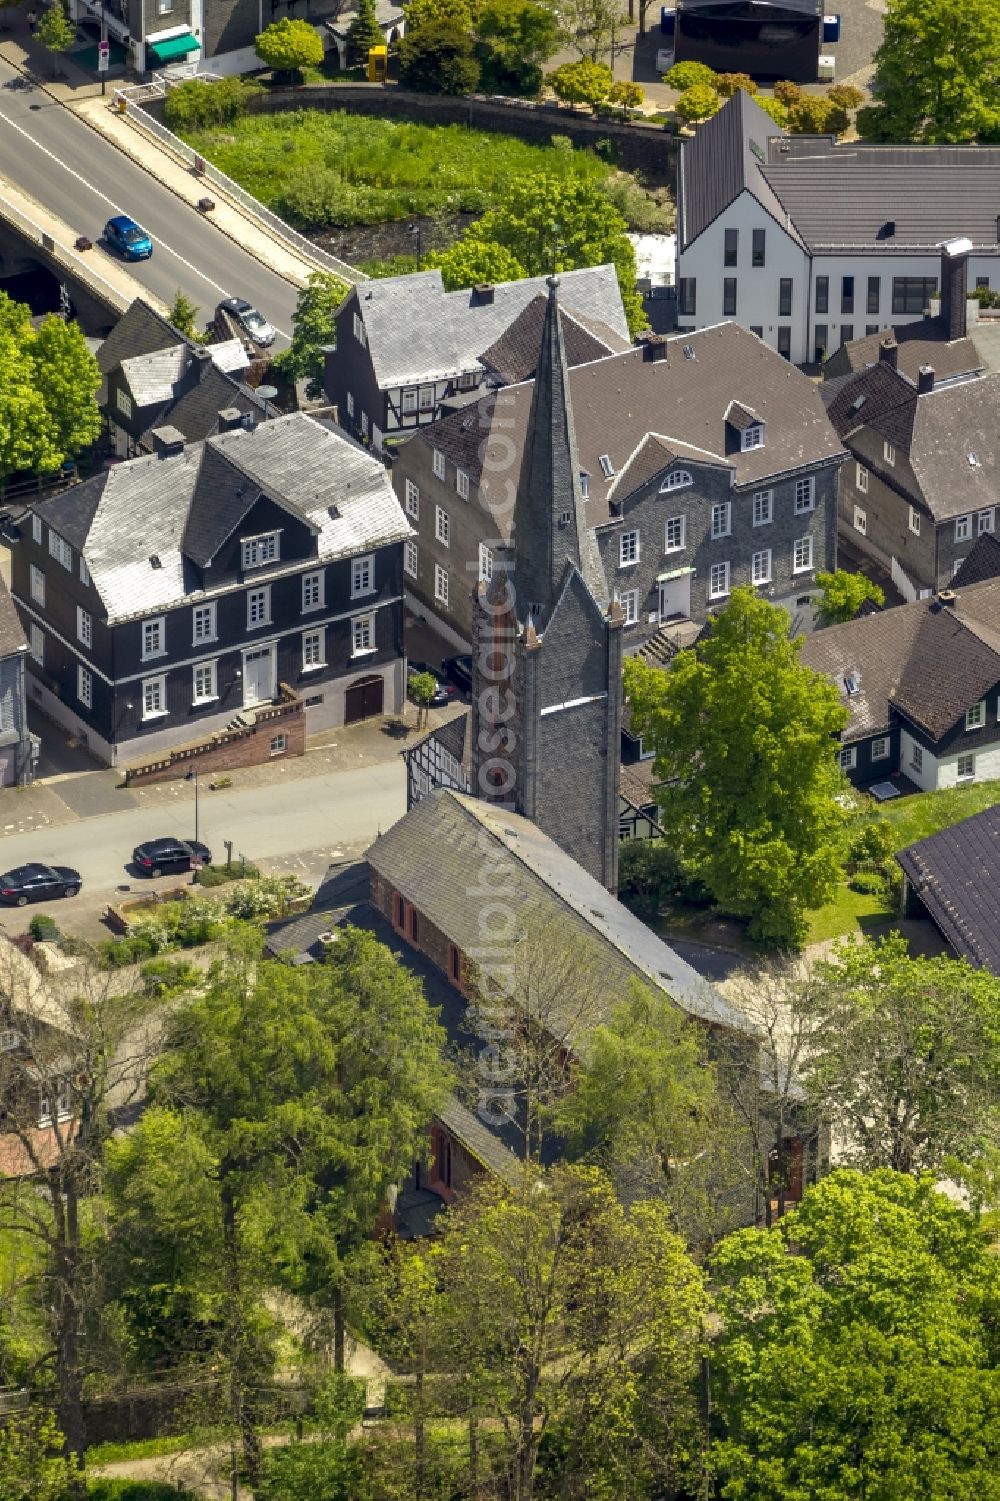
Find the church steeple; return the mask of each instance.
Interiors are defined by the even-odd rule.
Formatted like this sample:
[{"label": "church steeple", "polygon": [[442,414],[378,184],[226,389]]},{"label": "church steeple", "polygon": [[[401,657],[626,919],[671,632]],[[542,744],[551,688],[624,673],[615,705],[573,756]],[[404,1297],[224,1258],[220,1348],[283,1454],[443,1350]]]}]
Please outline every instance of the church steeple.
[{"label": "church steeple", "polygon": [[537,628],[542,631],[565,578],[568,563],[575,565],[597,602],[606,607],[609,595],[594,536],[586,521],[569,386],[569,369],[558,299],[559,277],[548,278],[548,296],[530,411],[526,445],[514,513],[512,543],[515,553],[514,583],[517,617],[524,622],[532,612]]}]

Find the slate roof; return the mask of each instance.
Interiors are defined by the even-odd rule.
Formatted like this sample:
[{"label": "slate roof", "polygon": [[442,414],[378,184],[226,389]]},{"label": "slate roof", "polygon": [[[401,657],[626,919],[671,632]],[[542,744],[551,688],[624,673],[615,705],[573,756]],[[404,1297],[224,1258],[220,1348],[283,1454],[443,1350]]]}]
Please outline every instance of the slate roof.
[{"label": "slate roof", "polygon": [[27,641],[16,610],[5,582],[0,577],[0,658],[6,658],[27,650]]},{"label": "slate roof", "polygon": [[513,1187],[521,1179],[521,1165],[511,1148],[507,1145],[471,1111],[466,1108],[455,1096],[451,1096],[437,1113],[437,1118],[472,1157],[495,1176]]},{"label": "slate roof", "polygon": [[[381,463],[343,435],[298,413],[187,445],[176,457],[145,456],[123,463],[36,507],[48,524],[82,552],[111,624],[185,603],[191,586],[185,574],[185,557],[206,562],[260,493],[290,510],[316,531],[319,561],[327,561],[403,540],[411,531]],[[154,554],[161,562],[157,569],[149,561]]]},{"label": "slate roof", "polygon": [[863,369],[878,363],[881,343],[890,334],[898,347],[897,367],[915,386],[920,366],[932,366],[938,380],[972,372],[981,373],[985,368],[983,359],[970,337],[949,341],[941,324],[935,319],[926,319],[915,323],[902,325],[893,330],[883,329],[874,334],[852,340],[842,345],[825,363],[823,372],[825,381]]},{"label": "slate roof", "polygon": [[785,138],[786,134],[744,90],[738,90],[716,114],[699,126],[693,138],[682,142],[678,180],[678,221],[679,249],[684,250],[747,188],[770,215],[799,243],[803,243],[760,167],[767,160],[768,142],[771,137]]},{"label": "slate roof", "polygon": [[[472,288],[446,293],[439,269],[402,276],[374,279],[352,289],[347,300],[354,299],[364,325],[375,378],[381,389],[452,377],[480,368],[479,355],[490,348],[523,310],[545,287],[545,276],[495,284],[492,301],[481,300]],[[577,317],[604,325],[628,344],[629,336],[615,267],[606,265],[561,274],[564,305]]]},{"label": "slate roof", "polygon": [[170,400],[175,386],[187,368],[191,353],[183,342],[147,354],[132,356],[122,361],[119,368],[137,406],[143,407]]},{"label": "slate roof", "polygon": [[957,591],[974,584],[1000,577],[1000,540],[994,534],[984,533],[976,541],[954,576],[951,587]]},{"label": "slate roof", "polygon": [[424,797],[368,850],[368,863],[465,953],[474,954],[482,948],[481,904],[501,888],[523,931],[526,919],[564,934],[592,979],[596,979],[611,1008],[632,976],[664,990],[690,1016],[743,1033],[752,1033],[752,1026],[716,990],[534,824],[522,816],[448,789],[439,789]]},{"label": "slate roof", "polygon": [[[493,344],[479,356],[480,362],[504,384],[515,384],[535,377],[538,362],[546,304],[546,297],[539,292],[524,308]],[[628,349],[631,342],[602,323],[574,316],[567,307],[561,308],[567,362],[572,366]]]},{"label": "slate roof", "polygon": [[[961,589],[952,605],[934,599],[920,600],[814,632],[803,644],[799,660],[835,681],[850,717],[840,739],[846,744],[889,730],[894,708],[936,740],[951,730],[969,708],[1000,682],[1000,579]],[[845,683],[849,675],[857,682],[856,692],[848,693]]]},{"label": "slate roof", "polygon": [[939,930],[954,950],[976,967],[1000,976],[1000,802],[993,806],[896,853],[897,860]]},{"label": "slate roof", "polygon": [[126,359],[151,354],[170,347],[187,343],[184,336],[144,300],[137,298],[130,305],[101,344],[96,356],[100,372],[106,376]]},{"label": "slate roof", "polygon": [[[728,453],[738,487],[757,484],[775,475],[842,459],[843,450],[826,416],[820,394],[823,389],[740,325],[729,322],[664,340],[665,358],[653,359],[640,347],[573,368],[568,375],[580,467],[589,477],[588,522],[593,528],[611,520],[609,498],[626,498],[618,476],[650,433],[669,449],[694,461],[717,463],[726,450],[726,412],[735,399],[754,411],[766,425],[766,444],[763,448]],[[463,468],[480,491],[481,504],[488,505],[495,490],[499,517],[508,513],[511,444],[523,455],[533,383],[527,382],[486,395],[474,405],[423,428],[408,441],[426,443]],[[599,461],[603,453],[610,457],[615,473],[606,479]],[[684,357],[685,346],[694,351],[694,358]]]}]

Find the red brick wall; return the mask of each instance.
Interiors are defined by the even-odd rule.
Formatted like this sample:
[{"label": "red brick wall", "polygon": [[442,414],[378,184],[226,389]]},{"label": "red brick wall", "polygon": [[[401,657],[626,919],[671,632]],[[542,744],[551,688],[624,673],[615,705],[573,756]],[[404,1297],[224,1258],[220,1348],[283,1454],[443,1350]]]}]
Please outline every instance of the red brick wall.
[{"label": "red brick wall", "polygon": [[[399,915],[394,904],[395,888],[379,873],[369,866],[370,878],[370,898],[373,903],[399,934],[428,957],[453,985],[454,981],[449,964],[452,945],[449,937],[428,920],[423,913],[416,909],[416,937],[411,936],[410,925],[405,916],[402,926],[398,919]],[[455,985],[455,989],[463,990],[462,985]]]},{"label": "red brick wall", "polygon": [[[300,699],[296,704],[281,706],[281,713],[248,727],[218,732],[202,742],[185,744],[142,763],[134,763],[125,769],[126,785],[146,784],[184,777],[190,770],[197,770],[201,776],[223,773],[236,768],[260,764],[305,754],[306,718],[304,705]],[[271,742],[278,734],[286,737],[286,749],[272,754]]]}]

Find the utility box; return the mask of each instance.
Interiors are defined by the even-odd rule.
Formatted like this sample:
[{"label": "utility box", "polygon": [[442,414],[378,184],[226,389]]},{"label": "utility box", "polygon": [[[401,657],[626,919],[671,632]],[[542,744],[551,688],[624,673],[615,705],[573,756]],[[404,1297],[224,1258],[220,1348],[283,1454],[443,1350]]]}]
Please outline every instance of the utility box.
[{"label": "utility box", "polygon": [[834,44],[839,43],[841,36],[841,14],[824,14],[823,21],[823,44]]},{"label": "utility box", "polygon": [[387,74],[387,46],[371,47],[368,54],[367,76],[369,82],[385,82]]}]

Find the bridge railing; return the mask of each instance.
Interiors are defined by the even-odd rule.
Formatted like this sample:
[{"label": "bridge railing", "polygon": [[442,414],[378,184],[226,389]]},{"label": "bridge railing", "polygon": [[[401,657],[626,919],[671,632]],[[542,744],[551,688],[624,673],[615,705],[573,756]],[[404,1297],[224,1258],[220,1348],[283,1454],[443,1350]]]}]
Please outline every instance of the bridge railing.
[{"label": "bridge railing", "polygon": [[270,229],[277,237],[299,252],[306,260],[352,284],[368,279],[365,274],[318,247],[296,231],[231,178],[193,151],[190,146],[144,109],[135,98],[136,89],[116,90],[115,103],[137,127],[162,143],[174,156],[197,172],[200,178],[211,184],[247,211],[249,215]]},{"label": "bridge railing", "polygon": [[48,253],[50,257],[80,278],[83,283],[100,288],[102,294],[112,307],[124,312],[131,303],[131,297],[108,281],[93,268],[93,262],[52,235],[0,191],[0,216],[14,225]]}]

